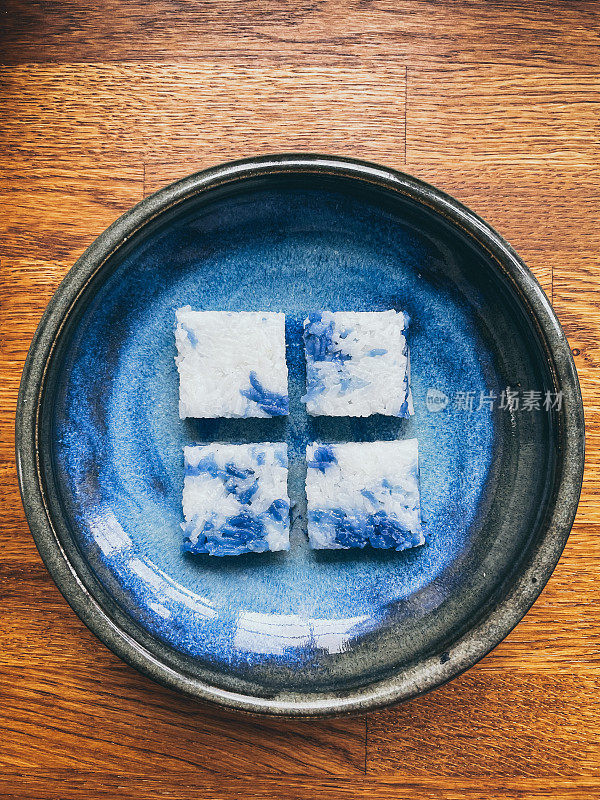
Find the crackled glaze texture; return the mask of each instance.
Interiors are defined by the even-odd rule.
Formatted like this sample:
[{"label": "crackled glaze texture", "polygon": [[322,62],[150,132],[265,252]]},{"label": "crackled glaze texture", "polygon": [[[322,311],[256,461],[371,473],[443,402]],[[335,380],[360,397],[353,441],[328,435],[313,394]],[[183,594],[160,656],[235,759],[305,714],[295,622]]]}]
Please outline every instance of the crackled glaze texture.
[{"label": "crackled glaze texture", "polygon": [[[446,614],[446,600],[461,594],[461,616],[472,614],[491,585],[473,591],[471,584],[492,574],[476,572],[485,559],[493,559],[499,574],[510,567],[522,545],[521,534],[503,542],[481,521],[496,504],[526,527],[539,511],[521,498],[514,511],[506,493],[518,478],[516,466],[500,487],[496,476],[506,440],[523,424],[529,447],[545,440],[549,423],[543,413],[522,423],[508,412],[464,408],[455,402],[459,392],[497,392],[516,378],[540,384],[544,377],[523,350],[520,320],[506,294],[506,315],[499,303],[503,290],[480,265],[483,256],[453,229],[421,210],[393,208],[366,190],[356,195],[344,187],[289,185],[285,181],[249,188],[180,210],[130,246],[82,312],[65,355],[54,410],[53,444],[61,496],[84,555],[122,608],[151,633],[180,652],[211,665],[226,665],[230,675],[267,675],[270,685],[293,686],[295,680],[326,686],[334,679],[352,685],[363,678],[368,649],[370,669],[386,670],[420,646],[419,633],[429,626],[440,636],[458,622]],[[424,545],[404,552],[366,550],[323,552],[310,549],[306,536],[305,453],[308,442],[393,440],[418,437]],[[285,312],[289,378],[289,417],[236,420],[179,419],[173,324],[175,310],[187,304],[198,310]],[[262,442],[286,442],[289,456],[288,490],[292,506],[290,551],[214,559],[181,553],[183,446],[199,442]],[[409,315],[414,415],[409,419],[378,416],[363,418],[310,418],[300,397],[307,391],[302,322],[313,310],[404,311]],[[538,491],[546,478],[543,465],[533,479]]]}]

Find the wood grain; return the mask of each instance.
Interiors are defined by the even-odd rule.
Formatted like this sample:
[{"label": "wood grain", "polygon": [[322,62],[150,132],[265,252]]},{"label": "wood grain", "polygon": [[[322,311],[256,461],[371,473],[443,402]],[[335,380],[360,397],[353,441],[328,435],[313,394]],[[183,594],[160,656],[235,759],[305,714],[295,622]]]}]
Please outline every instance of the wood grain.
[{"label": "wood grain", "polygon": [[50,659],[45,663],[35,661],[22,665],[17,684],[6,670],[0,684],[7,721],[0,721],[4,741],[1,764],[14,770],[48,773],[57,768],[121,775],[124,780],[187,774],[196,780],[199,774],[274,774],[341,775],[364,774],[365,723],[359,718],[323,722],[270,720],[231,714],[179,697],[143,678],[114,658],[101,658],[94,675],[87,667],[80,669],[74,658]]},{"label": "wood grain", "polygon": [[[208,800],[341,798],[439,800],[593,800],[600,795],[599,687],[600,671],[600,308],[599,217],[600,3],[596,2],[445,0],[349,0],[193,2],[189,0],[6,1],[0,10],[0,422],[0,798],[167,798]],[[17,490],[14,460],[14,415],[20,371],[39,316],[68,268],[100,231],[139,199],[174,179],[226,159],[284,150],[324,151],[370,159],[407,170],[453,194],[491,222],[522,254],[551,299],[570,339],[582,384],[587,418],[587,467],[578,521],[554,575],[533,608],[505,641],[473,670],[442,689],[396,709],[339,721],[293,722],[239,716],[186,700],[138,675],[101,645],[68,607],[41,562],[26,525]]]},{"label": "wood grain", "polygon": [[571,63],[596,67],[600,10],[595,0],[572,0],[566,4],[557,0],[539,0],[535,4],[522,0],[466,0],[462,2],[427,0],[287,0],[277,3],[254,0],[209,1],[200,3],[190,0],[133,0],[124,4],[115,0],[55,0],[50,4],[28,0],[6,0],[2,42],[2,61],[8,64],[55,61],[143,61],[174,58],[217,58],[232,62],[251,57],[263,60],[322,63],[324,58],[336,62],[361,60],[373,55],[399,62],[457,61],[561,64],[567,56]]},{"label": "wood grain", "polygon": [[[578,520],[600,520],[600,248],[585,256],[572,256],[566,253],[562,265],[554,271],[554,297],[555,307],[573,350],[581,384],[586,416],[586,467],[583,490],[578,515]],[[600,203],[595,209],[597,219]],[[596,223],[593,228],[598,231]]]},{"label": "wood grain", "polygon": [[407,129],[407,151],[409,159],[433,158],[451,165],[457,160],[484,163],[550,164],[554,167],[584,165],[595,166],[600,133],[597,122],[600,105],[600,75],[597,70],[576,69],[572,64],[550,69],[487,64],[434,67],[409,67],[408,72],[408,101],[411,112]]},{"label": "wood grain", "polygon": [[391,710],[375,713],[368,717],[368,775],[393,773],[397,777],[429,776],[433,773],[440,776],[501,776],[558,777],[576,775],[597,777],[600,771],[600,725],[599,678],[573,676],[565,666],[558,675],[516,675],[506,671],[502,676],[486,673],[478,667],[429,695]]},{"label": "wood grain", "polygon": [[99,800],[133,800],[151,798],[159,800],[289,800],[423,800],[546,800],[594,800],[600,792],[600,781],[594,778],[566,779],[530,779],[526,778],[494,779],[457,779],[452,777],[395,779],[391,778],[325,779],[293,776],[285,779],[262,776],[254,778],[223,778],[208,776],[170,775],[168,781],[149,779],[134,781],[109,775],[100,777],[81,771],[54,770],[52,775],[42,774],[5,773],[0,779],[0,790],[3,800],[88,800],[92,797]]},{"label": "wood grain", "polygon": [[[359,64],[350,67],[306,66],[225,65],[207,61],[167,63],[31,65],[2,70],[4,85],[2,108],[5,120],[0,140],[6,157],[39,160],[46,166],[77,155],[119,158],[128,169],[146,159],[174,163],[178,158],[195,159],[195,164],[210,165],[222,160],[266,152],[301,150],[359,153],[368,158],[381,157],[393,141],[397,164],[404,156],[404,126],[405,67],[393,63]],[[41,135],[44,130],[52,131],[51,137]]]}]

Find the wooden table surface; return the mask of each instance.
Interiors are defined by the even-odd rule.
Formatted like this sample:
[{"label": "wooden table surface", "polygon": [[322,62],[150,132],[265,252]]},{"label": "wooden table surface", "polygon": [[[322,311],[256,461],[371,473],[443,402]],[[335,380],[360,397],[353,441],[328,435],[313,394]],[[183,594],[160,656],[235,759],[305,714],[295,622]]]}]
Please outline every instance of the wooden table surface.
[{"label": "wooden table surface", "polygon": [[[0,499],[1,503],[0,798],[119,798],[270,799],[467,800],[600,797],[600,500],[600,2],[514,2],[398,0],[130,0],[55,0],[51,3],[7,0],[1,5],[0,245]],[[448,191],[489,220],[520,252],[548,293],[570,340],[586,400],[588,467],[577,522],[554,576],[522,623],[495,651],[462,677],[427,696],[389,710],[333,721],[287,721],[246,717],[200,705],[157,686],[128,667],[94,638],[65,603],[43,566],[28,531],[16,487],[13,425],[19,379],[27,348],[42,311],[71,264],[111,221],[147,194],[181,176],[227,159],[278,151],[318,151],[370,159],[408,171]]]}]

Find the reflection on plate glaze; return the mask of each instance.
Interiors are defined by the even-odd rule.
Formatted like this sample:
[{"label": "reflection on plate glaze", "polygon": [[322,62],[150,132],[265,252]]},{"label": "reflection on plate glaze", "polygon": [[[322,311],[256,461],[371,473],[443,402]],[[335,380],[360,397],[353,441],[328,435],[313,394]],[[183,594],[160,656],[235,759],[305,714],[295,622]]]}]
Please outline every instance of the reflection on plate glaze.
[{"label": "reflection on plate glaze", "polygon": [[[130,586],[133,578],[133,590],[149,612],[153,612],[165,621],[176,619],[182,622],[182,608],[189,610],[194,616],[186,622],[200,634],[202,621],[218,618],[219,613],[209,599],[200,597],[176,582],[147,557],[140,557],[136,554],[132,540],[123,529],[110,508],[104,508],[102,514],[90,521],[90,530],[94,541],[104,556],[111,558],[112,563],[118,565],[118,572]],[[233,630],[233,646],[248,653],[279,656],[293,649],[320,650],[330,653],[340,653],[357,632],[358,627],[369,621],[367,615],[345,619],[330,619],[304,618],[298,615],[270,614],[242,611],[237,614]]]},{"label": "reflection on plate glaze", "polygon": [[123,529],[110,508],[102,508],[103,514],[91,520],[90,529],[94,541],[105,556],[110,557],[114,564],[119,564],[119,570],[125,578],[134,578],[140,597],[144,600],[146,605],[164,619],[168,619],[179,614],[183,606],[203,619],[217,618],[217,612],[209,599],[199,597],[175,581],[148,558],[138,556],[131,538]]},{"label": "reflection on plate glaze", "polygon": [[250,652],[277,655],[284,655],[287,649],[306,648],[334,653],[342,652],[345,646],[355,635],[360,624],[369,621],[367,616],[336,620],[330,619],[303,618],[297,615],[262,614],[252,612],[241,612],[238,617],[234,643],[237,648]]}]

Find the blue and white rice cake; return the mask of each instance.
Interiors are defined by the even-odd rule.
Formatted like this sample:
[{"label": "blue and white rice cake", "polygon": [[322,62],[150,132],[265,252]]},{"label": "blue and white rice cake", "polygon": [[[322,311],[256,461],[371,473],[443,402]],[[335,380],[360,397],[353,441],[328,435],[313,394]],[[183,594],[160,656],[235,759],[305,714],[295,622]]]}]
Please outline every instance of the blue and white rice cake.
[{"label": "blue and white rice cake", "polygon": [[332,444],[310,444],[307,448],[307,465],[308,533],[311,546],[316,549],[339,549],[362,548],[369,543],[373,548],[402,550],[422,545],[425,541],[422,531],[418,479],[418,443],[416,439],[411,440]]},{"label": "blue and white rice cake", "polygon": [[185,522],[182,526],[185,535],[183,550],[194,553],[205,553],[218,556],[229,556],[252,552],[289,550],[289,513],[290,505],[287,492],[287,446],[283,443],[213,444],[184,447],[184,472],[183,509]]},{"label": "blue and white rice cake", "polygon": [[177,323],[175,333],[178,354],[176,358],[180,381],[179,417],[216,418],[272,417],[289,414],[288,379],[285,350],[285,315],[281,313],[259,312],[244,312],[194,311],[187,305],[176,312]]},{"label": "blue and white rice cake", "polygon": [[307,392],[303,399],[310,415],[345,416],[362,417],[377,414],[405,417],[414,414],[410,384],[409,352],[406,335],[409,319],[404,313],[390,310],[382,312],[327,312],[311,313],[304,323],[304,337],[307,366]]}]

